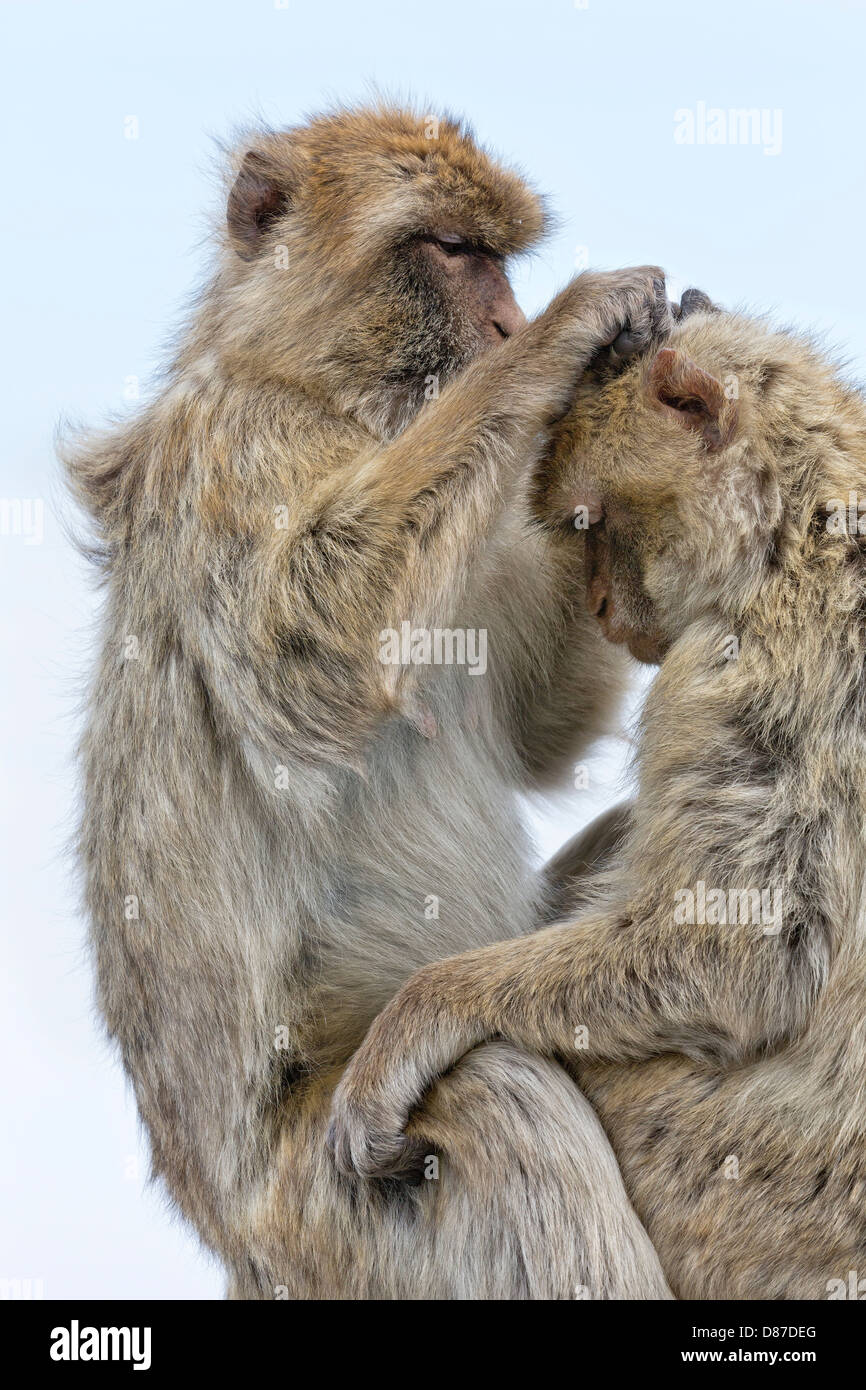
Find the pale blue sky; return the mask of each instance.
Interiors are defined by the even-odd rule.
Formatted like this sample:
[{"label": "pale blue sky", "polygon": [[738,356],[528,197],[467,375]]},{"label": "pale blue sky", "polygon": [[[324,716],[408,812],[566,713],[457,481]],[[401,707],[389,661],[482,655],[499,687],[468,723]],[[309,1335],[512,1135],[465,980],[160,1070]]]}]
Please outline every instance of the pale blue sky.
[{"label": "pale blue sky", "polygon": [[[372,85],[467,115],[481,139],[526,170],[560,215],[559,231],[517,278],[518,296],[532,312],[571,274],[578,246],[599,266],[658,261],[682,284],[698,283],[722,302],[776,310],[782,319],[822,330],[866,376],[866,305],[863,292],[864,124],[862,112],[866,14],[859,0],[732,0],[713,6],[677,0],[588,0],[440,0],[434,5],[386,1],[150,0],[148,4],[6,0],[2,6],[5,325],[2,344],[5,436],[0,497],[46,499],[44,540],[37,546],[0,534],[2,678],[4,936],[11,965],[0,980],[4,1103],[0,1277],[43,1279],[46,1295],[191,1297],[218,1295],[222,1280],[142,1185],[143,1164],[131,1103],[91,1024],[82,931],[58,849],[70,826],[76,682],[88,663],[88,624],[96,600],[50,509],[59,499],[50,439],[61,413],[94,421],[123,408],[127,378],[147,379],[204,264],[205,210],[214,205],[213,141],[254,116],[289,124],[333,100],[361,96]],[[698,112],[753,107],[781,125],[781,151],[766,155],[762,144],[676,143],[675,112]],[[537,820],[540,842],[549,849],[616,793],[622,759],[612,746],[593,762],[593,787]],[[138,119],[139,139],[125,139],[124,121]]]}]

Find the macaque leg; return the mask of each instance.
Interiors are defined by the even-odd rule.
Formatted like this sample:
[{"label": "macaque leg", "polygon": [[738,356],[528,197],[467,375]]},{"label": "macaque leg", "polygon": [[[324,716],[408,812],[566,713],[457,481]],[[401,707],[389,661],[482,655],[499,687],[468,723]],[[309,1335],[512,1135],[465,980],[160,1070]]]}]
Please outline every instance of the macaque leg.
[{"label": "macaque leg", "polygon": [[230,1295],[242,1298],[452,1300],[666,1299],[672,1297],[654,1250],[625,1193],[617,1160],[592,1108],[560,1066],[502,1041],[477,1047],[435,1085],[407,1131],[421,1159],[419,1182],[346,1177],[337,1172],[325,1142],[335,1076],[315,1081],[299,1092],[293,1113],[286,1115],[268,1194],[256,1210],[244,1260],[235,1269]]},{"label": "macaque leg", "polygon": [[629,827],[631,812],[630,803],[623,803],[604,812],[570,840],[544,864],[539,873],[542,889],[542,911],[541,924],[546,925],[575,914],[586,905],[589,875],[605,868],[615,855]]}]

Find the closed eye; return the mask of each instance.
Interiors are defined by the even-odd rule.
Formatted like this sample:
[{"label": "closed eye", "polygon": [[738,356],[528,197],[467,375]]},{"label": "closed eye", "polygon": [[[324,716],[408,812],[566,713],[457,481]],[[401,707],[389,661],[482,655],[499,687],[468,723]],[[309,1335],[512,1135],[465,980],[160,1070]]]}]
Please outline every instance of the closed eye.
[{"label": "closed eye", "polygon": [[448,255],[474,255],[486,257],[499,263],[505,262],[504,255],[482,242],[460,234],[440,231],[436,231],[425,234],[425,239],[431,242]]},{"label": "closed eye", "polygon": [[456,235],[440,234],[433,237],[433,239],[436,243],[446,254],[451,255],[466,254],[472,249],[470,243],[465,239]]}]

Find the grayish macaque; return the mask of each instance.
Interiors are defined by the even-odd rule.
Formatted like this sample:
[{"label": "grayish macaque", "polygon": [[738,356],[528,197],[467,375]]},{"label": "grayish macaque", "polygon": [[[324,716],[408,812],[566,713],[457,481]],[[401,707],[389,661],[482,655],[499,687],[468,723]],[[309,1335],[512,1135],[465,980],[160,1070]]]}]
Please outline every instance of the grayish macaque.
[{"label": "grayish macaque", "polygon": [[[592,1109],[558,1063],[496,1041],[474,1052],[434,1089],[413,1125],[421,1153],[435,1160],[415,1187],[339,1174],[324,1142],[334,1086],[373,1019],[415,968],[456,952],[534,930],[546,906],[519,813],[519,791],[556,781],[613,716],[625,668],[585,610],[573,546],[546,536],[528,520],[524,480],[592,357],[626,333],[628,351],[666,328],[671,314],[654,268],[581,276],[529,325],[516,305],[503,266],[538,238],[544,219],[535,196],[448,121],[429,139],[424,122],[401,110],[341,111],[294,130],[258,135],[236,155],[220,262],[158,397],[129,422],[67,450],[73,487],[94,518],[108,592],[83,750],[86,801],[80,842],[102,1014],[121,1051],[152,1146],[154,1167],[177,1205],[228,1268],[233,1296],[271,1298],[665,1298],[669,1293],[655,1253],[625,1195],[615,1156]],[[431,660],[424,633],[486,634],[487,671]]]}]

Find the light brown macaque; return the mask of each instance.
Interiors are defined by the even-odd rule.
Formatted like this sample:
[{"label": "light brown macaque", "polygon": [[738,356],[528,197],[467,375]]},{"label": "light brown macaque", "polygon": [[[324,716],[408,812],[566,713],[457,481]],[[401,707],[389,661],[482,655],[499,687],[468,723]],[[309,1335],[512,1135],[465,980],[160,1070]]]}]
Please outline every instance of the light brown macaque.
[{"label": "light brown macaque", "polygon": [[341,1172],[384,1173],[402,1152],[406,1119],[433,1080],[493,1037],[570,1068],[612,1139],[629,1192],[677,1296],[688,1299],[816,1299],[849,1297],[866,1270],[866,923],[864,915],[864,820],[866,805],[866,548],[858,501],[866,495],[866,403],[811,344],[744,317],[698,311],[618,376],[588,374],[533,487],[534,509],[547,530],[573,531],[576,516],[587,524],[586,600],[607,638],[660,665],[644,711],[638,755],[639,787],[615,865],[581,890],[581,913],[535,934],[429,965],[408,982],[374,1024],[337,1090],[332,1140]]},{"label": "light brown macaque", "polygon": [[588,364],[611,344],[622,357],[670,325],[662,278],[653,268],[581,276],[528,325],[513,298],[505,266],[543,231],[542,207],[522,181],[486,156],[456,124],[380,108],[338,112],[296,129],[258,135],[235,157],[220,261],[158,396],[130,421],[67,450],[72,483],[94,519],[108,593],[84,747],[85,807],[81,844],[101,1011],[120,1048],[152,1146],[154,1168],[179,1208],[226,1265],[236,1298],[479,1298],[670,1297],[655,1254],[626,1197],[614,1154],[592,1109],[560,1065],[501,1042],[479,1048],[436,1088],[412,1125],[426,1168],[418,1187],[338,1173],[325,1142],[334,1085],[372,1020],[418,966],[536,928],[557,885],[534,874],[519,805],[520,790],[555,782],[613,717],[625,668],[585,610],[571,538],[543,534],[528,517],[526,483]]}]

